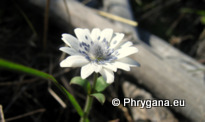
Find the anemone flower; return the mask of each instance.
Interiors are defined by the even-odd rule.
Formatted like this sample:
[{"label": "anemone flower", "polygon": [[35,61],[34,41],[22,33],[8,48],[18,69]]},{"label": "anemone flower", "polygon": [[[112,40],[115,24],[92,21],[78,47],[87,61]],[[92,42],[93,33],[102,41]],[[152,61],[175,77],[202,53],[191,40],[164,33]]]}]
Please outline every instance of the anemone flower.
[{"label": "anemone flower", "polygon": [[128,41],[124,42],[122,40],[125,34],[121,33],[113,33],[113,30],[108,28],[101,31],[100,29],[96,28],[94,28],[91,32],[87,29],[77,28],[74,31],[77,37],[77,38],[69,34],[62,34],[62,40],[69,46],[67,47],[61,47],[60,50],[70,55],[60,63],[61,68],[62,67],[81,67],[81,77],[84,79],[91,75],[93,73],[99,73],[103,76],[104,80],[108,83],[112,83],[114,80],[114,73],[112,73],[117,71],[117,69],[121,69],[126,71],[130,71],[130,67],[139,66],[139,63],[132,59],[127,56],[129,56],[133,54],[138,52],[137,48],[132,46],[133,44],[132,42]]}]

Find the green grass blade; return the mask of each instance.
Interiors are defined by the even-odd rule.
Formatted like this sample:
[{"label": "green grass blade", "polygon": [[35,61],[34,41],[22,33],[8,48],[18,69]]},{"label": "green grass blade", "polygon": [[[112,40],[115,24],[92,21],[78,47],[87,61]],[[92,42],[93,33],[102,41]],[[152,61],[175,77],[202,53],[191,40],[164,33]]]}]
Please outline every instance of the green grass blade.
[{"label": "green grass blade", "polygon": [[65,94],[80,116],[83,116],[83,111],[82,109],[76,100],[63,86],[58,83],[58,82],[53,76],[41,71],[28,67],[8,61],[4,60],[5,59],[0,59],[0,68],[2,68],[8,70],[20,72],[26,73],[32,75],[45,79],[53,81],[56,86],[60,89],[63,94]]},{"label": "green grass blade", "polygon": [[11,62],[1,59],[0,60],[0,68],[4,68],[5,69],[14,71],[21,72],[36,76],[40,77],[44,79],[53,80],[51,81],[56,81],[54,77],[48,74],[32,68],[24,66],[25,65],[18,64]]}]

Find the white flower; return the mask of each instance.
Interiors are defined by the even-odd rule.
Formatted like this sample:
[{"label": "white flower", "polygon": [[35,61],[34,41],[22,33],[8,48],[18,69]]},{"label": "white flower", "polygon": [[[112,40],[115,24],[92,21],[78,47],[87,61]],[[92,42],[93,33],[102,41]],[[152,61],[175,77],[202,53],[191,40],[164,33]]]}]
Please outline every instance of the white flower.
[{"label": "white flower", "polygon": [[105,29],[101,31],[100,29],[96,28],[93,29],[91,33],[88,29],[86,29],[76,28],[74,31],[77,37],[78,38],[76,38],[69,34],[62,34],[62,40],[70,47],[61,47],[60,50],[70,55],[60,63],[61,68],[62,67],[81,67],[81,77],[84,79],[91,75],[93,72],[100,73],[106,81],[108,83],[112,83],[114,80],[114,75],[113,71],[116,72],[117,68],[122,69],[128,71],[130,71],[130,67],[135,66],[139,66],[139,63],[127,57],[128,56],[130,55],[138,52],[138,49],[136,47],[132,47],[133,43],[129,41],[125,42],[122,42],[124,35],[123,33],[114,33],[113,35],[113,30],[111,29]]}]

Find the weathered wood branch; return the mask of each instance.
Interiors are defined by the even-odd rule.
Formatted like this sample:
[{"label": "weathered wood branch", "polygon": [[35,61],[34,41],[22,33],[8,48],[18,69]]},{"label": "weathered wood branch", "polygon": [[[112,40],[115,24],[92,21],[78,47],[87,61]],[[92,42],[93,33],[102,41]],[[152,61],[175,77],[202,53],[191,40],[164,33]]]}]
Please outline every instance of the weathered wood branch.
[{"label": "weathered wood branch", "polygon": [[[172,109],[182,114],[193,121],[205,121],[205,85],[203,82],[203,71],[190,72],[189,70],[205,69],[204,67],[191,58],[173,48],[167,44],[163,42],[158,38],[150,34],[148,40],[150,44],[149,46],[140,41],[136,45],[137,49],[138,47],[140,52],[132,57],[141,63],[141,68],[133,68],[130,74],[137,78],[139,82],[148,88],[154,95],[160,99],[167,99],[171,100],[178,99],[186,99],[186,107],[172,107]],[[112,28],[117,32],[132,33],[134,38],[136,35],[130,27],[123,24],[113,23],[103,17],[99,16],[95,11],[86,7],[85,6],[74,1],[67,1],[71,19],[72,25],[75,27],[88,28],[92,28],[97,27],[102,29],[108,27]],[[60,18],[66,22],[68,17],[65,8],[64,2],[59,0],[55,0],[51,2],[51,9]],[[39,0],[29,0],[39,6],[44,7],[45,1]]]},{"label": "weathered wood branch", "polygon": [[139,80],[140,83],[144,85],[151,91],[152,91],[155,96],[161,99],[168,99],[172,101],[172,100],[177,99],[185,99],[186,101],[186,107],[173,107],[174,110],[181,113],[194,121],[204,120],[205,118],[204,114],[205,108],[205,94],[204,96],[205,89],[205,85],[202,83],[198,81],[187,73],[181,72],[180,68],[174,67],[169,63],[158,57],[154,55],[148,50],[146,45],[141,44],[136,46],[140,51],[137,55],[133,55],[133,58],[137,60],[141,63],[142,67],[140,68],[133,68],[131,72],[130,73]]}]

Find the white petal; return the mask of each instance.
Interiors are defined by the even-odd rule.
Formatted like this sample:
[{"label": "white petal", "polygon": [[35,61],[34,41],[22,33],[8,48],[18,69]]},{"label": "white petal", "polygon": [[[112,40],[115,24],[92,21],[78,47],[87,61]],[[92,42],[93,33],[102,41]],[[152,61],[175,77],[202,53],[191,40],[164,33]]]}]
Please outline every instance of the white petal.
[{"label": "white petal", "polygon": [[62,61],[61,60],[60,66],[63,67],[80,67],[90,62],[83,56],[79,55],[73,55],[75,56],[70,56],[65,59]]},{"label": "white petal", "polygon": [[90,63],[86,65],[81,68],[81,75],[82,79],[85,79],[89,76],[94,72],[94,68],[93,64]]},{"label": "white petal", "polygon": [[84,42],[88,44],[90,44],[92,40],[90,36],[90,31],[87,29],[76,28],[74,31],[76,35],[80,42]]},{"label": "white petal", "polygon": [[130,66],[127,64],[120,62],[114,62],[114,64],[113,65],[120,69],[122,69],[126,71],[130,71]]},{"label": "white petal", "polygon": [[97,41],[98,37],[100,37],[100,34],[101,32],[99,28],[94,28],[91,33],[91,37],[93,41]]},{"label": "white petal", "polygon": [[82,42],[85,40],[85,34],[84,29],[79,28],[75,28],[77,29],[74,29],[75,34],[79,41]]},{"label": "white petal", "polygon": [[100,72],[101,68],[102,70],[102,65],[94,64],[93,63],[94,67],[94,71],[97,73]]},{"label": "white petal", "polygon": [[78,55],[81,54],[74,49],[69,47],[68,47],[62,47],[58,50],[60,50],[70,55]]},{"label": "white petal", "polygon": [[131,66],[140,66],[140,64],[136,61],[128,57],[120,59],[118,61],[125,63]]},{"label": "white petal", "polygon": [[114,48],[118,46],[118,43],[119,45],[122,40],[124,36],[124,34],[122,33],[114,33],[116,34],[113,38],[110,43],[110,48]]},{"label": "white petal", "polygon": [[116,57],[119,59],[120,59],[133,54],[138,52],[138,49],[135,47],[125,47],[127,48],[122,48],[116,51],[120,54]]},{"label": "white petal", "polygon": [[108,63],[102,66],[104,67],[115,72],[117,71],[117,68],[113,65]]},{"label": "white petal", "polygon": [[106,82],[110,84],[114,82],[114,73],[111,71],[107,69],[102,69],[100,72],[100,73],[103,77]]},{"label": "white petal", "polygon": [[133,45],[133,43],[129,41],[124,42],[126,43],[121,44],[120,48],[121,47],[122,48],[129,47]]},{"label": "white petal", "polygon": [[113,35],[113,30],[108,28],[107,28],[103,30],[102,30],[101,34],[99,39],[101,39],[98,41],[104,41],[104,38],[107,42],[111,42],[110,41]]},{"label": "white petal", "polygon": [[69,34],[62,34],[62,39],[64,42],[65,43],[69,46],[77,50],[78,50],[79,44],[79,42],[76,38]]},{"label": "white petal", "polygon": [[115,48],[115,50],[128,47],[130,47],[134,44],[130,41],[125,41],[121,43],[120,41],[120,45],[119,43]]}]

